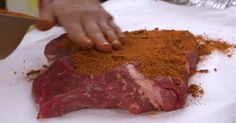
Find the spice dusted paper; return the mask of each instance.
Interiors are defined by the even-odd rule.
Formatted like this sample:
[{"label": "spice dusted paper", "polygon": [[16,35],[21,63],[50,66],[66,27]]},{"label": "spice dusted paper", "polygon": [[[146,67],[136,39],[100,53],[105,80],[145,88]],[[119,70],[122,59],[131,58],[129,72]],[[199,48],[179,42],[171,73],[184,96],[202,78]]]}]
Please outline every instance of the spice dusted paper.
[{"label": "spice dusted paper", "polygon": [[[43,54],[43,50],[46,43],[50,40],[60,35],[64,31],[60,28],[55,28],[47,32],[39,32],[35,30],[27,34],[20,46],[11,56],[4,60],[0,61],[0,69],[1,73],[0,84],[0,122],[15,123],[79,123],[77,122],[86,123],[141,123],[174,123],[236,123],[236,84],[234,80],[236,72],[236,51],[231,50],[234,53],[230,59],[226,55],[216,52],[209,56],[207,60],[199,64],[199,69],[208,69],[210,73],[204,74],[197,74],[191,78],[190,83],[195,83],[200,84],[204,90],[204,95],[200,98],[193,99],[189,97],[185,108],[170,112],[164,112],[136,115],[131,114],[123,110],[113,109],[109,110],[103,109],[85,109],[72,112],[60,117],[38,120],[36,118],[38,111],[38,109],[31,94],[31,84],[22,72],[26,72],[31,70],[40,68],[42,65],[47,63],[46,59]],[[116,22],[120,25],[122,29],[130,31],[140,29],[153,29],[157,27],[161,29],[166,29],[189,30],[195,34],[205,34],[212,38],[222,38],[226,40],[230,43],[236,43],[235,31],[236,23],[236,14],[235,9],[216,10],[208,8],[200,7],[181,6],[164,2],[151,0],[110,0],[103,5],[115,18]],[[216,73],[213,68],[218,68]]]}]

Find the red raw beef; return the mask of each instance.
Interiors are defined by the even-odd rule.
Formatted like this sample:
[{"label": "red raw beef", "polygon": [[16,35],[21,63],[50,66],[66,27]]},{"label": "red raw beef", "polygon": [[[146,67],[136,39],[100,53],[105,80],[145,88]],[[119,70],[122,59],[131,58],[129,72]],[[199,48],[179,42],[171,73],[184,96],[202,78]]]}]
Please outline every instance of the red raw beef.
[{"label": "red raw beef", "polygon": [[[136,114],[151,111],[171,111],[184,107],[187,93],[187,83],[180,79],[176,79],[166,76],[157,76],[151,79],[145,76],[137,70],[135,64],[122,64],[101,75],[85,74],[78,73],[74,68],[72,64],[72,59],[69,55],[69,51],[65,48],[61,48],[65,45],[65,36],[61,36],[47,45],[45,49],[45,55],[49,60],[56,60],[43,74],[39,75],[33,83],[33,94],[37,103],[39,104],[39,111],[38,118],[47,118],[56,116],[60,116],[66,113],[76,110],[86,108],[94,108],[103,109],[118,108],[125,109],[132,113]],[[186,65],[186,73],[189,77],[191,70],[195,68],[198,60],[198,44],[194,49],[190,50],[186,53],[188,61]]]}]

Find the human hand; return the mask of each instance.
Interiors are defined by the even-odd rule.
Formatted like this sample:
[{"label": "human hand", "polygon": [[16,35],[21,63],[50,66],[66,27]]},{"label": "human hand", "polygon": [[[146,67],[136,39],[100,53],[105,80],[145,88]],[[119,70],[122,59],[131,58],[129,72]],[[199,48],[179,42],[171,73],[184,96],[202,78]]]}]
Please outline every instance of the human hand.
[{"label": "human hand", "polygon": [[105,11],[98,0],[46,0],[45,5],[41,12],[41,19],[50,21],[51,23],[47,24],[46,28],[39,25],[38,28],[42,30],[46,30],[50,28],[55,24],[63,26],[67,32],[69,39],[80,48],[85,49],[90,49],[94,47],[100,51],[109,52],[113,49],[120,49],[124,41],[124,35],[121,31],[119,27],[115,24],[112,17],[109,13]]}]

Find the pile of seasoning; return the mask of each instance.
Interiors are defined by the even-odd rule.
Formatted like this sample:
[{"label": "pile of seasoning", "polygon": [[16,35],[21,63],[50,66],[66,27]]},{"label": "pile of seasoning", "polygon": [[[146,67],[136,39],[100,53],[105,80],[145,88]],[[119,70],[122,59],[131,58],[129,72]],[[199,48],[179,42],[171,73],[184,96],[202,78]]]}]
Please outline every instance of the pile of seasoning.
[{"label": "pile of seasoning", "polygon": [[168,76],[174,78],[180,78],[186,82],[188,81],[189,76],[186,71],[186,62],[188,61],[186,56],[186,52],[190,51],[196,48],[197,44],[195,37],[191,33],[187,31],[162,30],[161,31],[156,29],[151,31],[142,30],[133,32],[125,32],[126,38],[127,36],[127,41],[122,50],[114,51],[110,54],[104,53],[99,52],[95,50],[91,51],[85,51],[79,50],[73,54],[73,60],[75,68],[79,73],[90,74],[102,74],[119,65],[132,63],[133,64],[137,64],[137,67],[140,72],[149,77],[156,77],[157,75],[164,76]]}]

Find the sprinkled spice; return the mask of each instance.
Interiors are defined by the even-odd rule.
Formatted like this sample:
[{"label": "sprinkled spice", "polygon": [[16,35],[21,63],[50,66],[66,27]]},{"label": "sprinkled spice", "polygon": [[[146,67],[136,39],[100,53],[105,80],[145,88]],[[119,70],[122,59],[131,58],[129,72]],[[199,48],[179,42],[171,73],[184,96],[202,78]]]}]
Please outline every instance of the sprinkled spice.
[{"label": "sprinkled spice", "polygon": [[230,58],[233,56],[230,54],[226,55]]},{"label": "sprinkled spice", "polygon": [[214,68],[214,71],[217,72],[217,70],[218,69]]},{"label": "sprinkled spice", "polygon": [[188,93],[193,97],[199,97],[203,96],[204,92],[203,90],[199,85],[195,84],[191,84],[188,89]]},{"label": "sprinkled spice", "polygon": [[48,67],[47,65],[42,65],[42,67],[38,69],[34,70],[30,70],[30,71],[26,73],[26,75],[29,80],[33,80],[42,73],[45,72]]},{"label": "sprinkled spice", "polygon": [[204,69],[198,70],[195,69],[191,71],[191,75],[193,75],[199,73],[209,73],[209,70],[208,69]]},{"label": "sprinkled spice", "polygon": [[46,65],[42,65],[42,67],[46,69],[47,68],[49,67]]},{"label": "sprinkled spice", "polygon": [[[232,48],[236,48],[236,45],[226,43],[225,41],[219,40],[213,40],[206,37],[200,36],[196,36],[196,39],[199,45],[200,45],[199,52],[199,60],[203,60],[210,54],[214,51],[216,51],[216,50],[227,55],[228,57],[232,57],[232,54],[230,54],[229,49]],[[207,73],[210,71],[206,69],[204,70],[193,70],[191,71],[191,75],[198,73]],[[214,71],[216,72],[217,70],[215,67]]]},{"label": "sprinkled spice", "polygon": [[39,70],[32,70],[27,73],[27,76],[37,75],[41,72],[40,68]]},{"label": "sprinkled spice", "polygon": [[235,48],[235,45],[229,44],[224,41],[220,40],[214,40],[205,38],[201,36],[197,36],[196,39],[197,37],[197,41],[200,45],[199,54],[201,56],[205,56],[210,54],[214,51],[217,50],[225,54],[227,54],[230,58],[231,56],[232,55],[227,53],[229,53],[229,49],[231,48]]},{"label": "sprinkled spice", "polygon": [[199,73],[208,73],[210,71],[207,69],[201,69],[203,70],[198,70]]},{"label": "sprinkled spice", "polygon": [[198,70],[195,69],[190,71],[190,75],[193,75],[198,73]]}]

